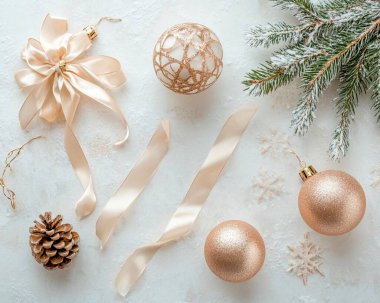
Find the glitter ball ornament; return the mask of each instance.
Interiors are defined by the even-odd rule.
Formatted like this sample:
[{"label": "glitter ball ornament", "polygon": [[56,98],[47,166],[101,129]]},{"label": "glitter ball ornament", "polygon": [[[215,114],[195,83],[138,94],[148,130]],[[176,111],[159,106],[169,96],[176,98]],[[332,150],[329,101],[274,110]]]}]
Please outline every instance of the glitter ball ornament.
[{"label": "glitter ball ornament", "polygon": [[299,193],[299,210],[304,220],[312,229],[321,234],[334,236],[344,234],[354,229],[360,222],[364,215],[366,206],[366,199],[364,191],[361,185],[355,178],[345,172],[333,170],[328,170],[317,173],[313,166],[306,166],[300,173],[301,178],[305,181]]},{"label": "glitter ball ornament", "polygon": [[206,240],[204,250],[205,259],[207,264],[213,273],[223,280],[230,282],[242,282],[252,278],[260,269],[264,263],[265,255],[265,247],[263,239],[257,230],[249,224],[242,221],[234,220],[230,220],[222,223],[216,226],[209,234]]},{"label": "glitter ball ornament", "polygon": [[156,74],[160,81],[167,87],[176,93],[187,94],[193,94],[201,92],[211,86],[218,78],[222,71],[223,64],[222,60],[223,56],[223,51],[222,46],[217,36],[208,27],[194,23],[184,23],[173,26],[163,33],[156,44],[153,54],[153,63]]}]

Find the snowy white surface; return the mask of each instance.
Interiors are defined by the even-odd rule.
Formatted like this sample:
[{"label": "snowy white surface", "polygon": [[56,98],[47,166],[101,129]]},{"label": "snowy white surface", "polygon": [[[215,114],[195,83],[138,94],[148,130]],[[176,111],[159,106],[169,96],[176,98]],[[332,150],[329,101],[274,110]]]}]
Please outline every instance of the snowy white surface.
[{"label": "snowy white surface", "polygon": [[[296,83],[268,97],[256,98],[248,96],[240,82],[247,71],[267,57],[269,51],[246,46],[244,35],[249,26],[284,19],[292,20],[288,14],[272,7],[268,0],[202,0],[182,1],[166,0],[102,1],[98,0],[66,1],[1,0],[0,20],[0,154],[2,159],[10,150],[33,136],[43,134],[48,139],[35,142],[27,148],[15,163],[13,173],[8,179],[9,186],[18,194],[18,210],[12,213],[7,200],[0,196],[0,302],[208,302],[212,303],[253,302],[265,303],[306,302],[380,302],[380,222],[378,157],[380,144],[380,131],[371,112],[369,98],[362,96],[356,121],[353,125],[350,153],[341,163],[331,163],[326,152],[336,120],[332,101],[336,87],[332,87],[320,102],[316,123],[304,138],[293,137],[289,125],[292,107],[299,94]],[[25,97],[14,82],[14,72],[23,66],[18,54],[29,36],[37,37],[43,19],[48,12],[68,18],[71,31],[76,31],[104,16],[122,17],[124,21],[118,24],[103,24],[91,53],[111,55],[119,59],[128,79],[128,84],[114,95],[128,119],[131,129],[130,141],[123,148],[114,148],[112,144],[122,135],[121,126],[113,115],[89,101],[83,101],[77,116],[76,130],[91,166],[98,196],[98,208],[90,217],[81,221],[74,215],[74,202],[82,193],[82,189],[68,161],[63,144],[63,124],[49,125],[37,120],[25,133],[18,125],[18,111]],[[304,158],[318,169],[338,168],[353,174],[362,184],[366,191],[368,202],[367,212],[361,224],[350,234],[336,238],[322,236],[311,231],[311,238],[324,249],[324,263],[321,268],[326,277],[312,275],[306,287],[300,279],[286,272],[290,256],[286,245],[297,244],[309,229],[301,219],[297,206],[297,196],[301,184],[295,159],[276,150],[260,153],[266,147],[259,143],[259,138],[271,135],[271,129],[284,134]],[[227,116],[242,105],[255,101],[259,106],[259,113],[245,134],[232,160],[207,201],[191,236],[160,251],[150,264],[145,274],[127,298],[118,296],[112,282],[121,264],[137,246],[156,240],[182,199]],[[195,96],[176,95],[167,89],[156,79],[151,62],[154,44],[163,31],[174,24],[187,21],[198,22],[210,27],[219,37],[224,47],[224,68],[221,78],[207,91]],[[203,258],[203,242],[210,229],[218,223],[231,219],[242,219],[253,225],[262,233],[267,249],[265,265],[256,277],[246,283],[232,284],[221,281],[209,271]],[[100,251],[95,232],[95,222],[102,208],[127,174],[162,118],[171,120],[172,134],[171,148],[154,179],[120,225],[104,251]],[[47,210],[61,214],[81,234],[81,252],[71,267],[63,271],[47,272],[32,258],[28,244],[28,228],[39,213]],[[273,176],[281,176],[283,190],[272,190],[273,196],[259,204],[253,184],[261,170]]]}]

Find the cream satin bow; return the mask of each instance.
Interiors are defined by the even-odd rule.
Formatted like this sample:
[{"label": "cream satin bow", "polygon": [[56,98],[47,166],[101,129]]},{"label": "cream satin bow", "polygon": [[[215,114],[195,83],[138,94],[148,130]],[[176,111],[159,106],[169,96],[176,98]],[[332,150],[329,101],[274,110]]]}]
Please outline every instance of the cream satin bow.
[{"label": "cream satin bow", "polygon": [[83,57],[84,52],[90,48],[92,44],[91,38],[85,30],[74,34],[68,33],[67,20],[47,15],[42,25],[39,41],[33,38],[29,38],[26,46],[22,52],[22,58],[29,67],[18,71],[15,75],[16,80],[21,88],[28,90],[29,94],[21,108],[19,114],[20,125],[24,130],[37,114],[43,119],[49,122],[55,122],[62,119],[66,120],[65,135],[65,147],[72,165],[85,191],[76,205],[76,213],[81,218],[88,216],[96,207],[96,198],[89,166],[82,149],[73,131],[72,126],[81,95],[86,96],[113,111],[121,121],[126,131],[124,138],[115,145],[120,145],[127,140],[129,132],[127,123],[119,107],[106,90],[118,87],[124,84],[126,80],[119,63],[116,59],[106,56],[95,56]]}]

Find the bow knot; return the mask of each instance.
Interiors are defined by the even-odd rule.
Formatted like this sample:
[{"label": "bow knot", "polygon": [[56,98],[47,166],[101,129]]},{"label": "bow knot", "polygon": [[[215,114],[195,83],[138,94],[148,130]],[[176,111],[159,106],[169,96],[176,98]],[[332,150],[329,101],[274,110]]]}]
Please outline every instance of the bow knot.
[{"label": "bow knot", "polygon": [[66,69],[66,61],[64,60],[60,60],[56,65],[57,69],[55,70],[62,72],[64,72]]}]

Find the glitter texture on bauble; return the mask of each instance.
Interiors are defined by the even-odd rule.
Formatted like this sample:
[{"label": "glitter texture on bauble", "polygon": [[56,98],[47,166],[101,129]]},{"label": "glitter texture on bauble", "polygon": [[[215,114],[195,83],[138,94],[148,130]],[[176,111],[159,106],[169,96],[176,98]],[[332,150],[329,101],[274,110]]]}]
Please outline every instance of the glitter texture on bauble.
[{"label": "glitter texture on bauble", "polygon": [[234,220],[230,220],[222,223],[216,226],[209,234],[205,242],[204,252],[206,263],[214,274],[223,280],[230,282],[242,282],[251,279],[260,269],[264,263],[265,255],[265,247],[264,242],[259,232],[251,225],[242,221]]},{"label": "glitter texture on bauble", "polygon": [[364,191],[359,182],[353,177],[345,172],[333,170],[328,170],[317,173],[312,166],[304,168],[312,173],[301,175],[305,181],[299,193],[298,201],[300,213],[304,220],[312,229],[321,234],[332,236],[342,235],[351,231],[359,224],[364,215],[366,207],[366,199]]}]

